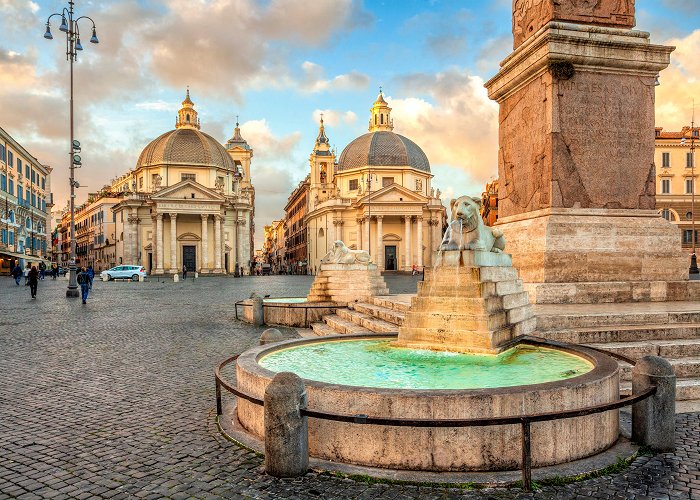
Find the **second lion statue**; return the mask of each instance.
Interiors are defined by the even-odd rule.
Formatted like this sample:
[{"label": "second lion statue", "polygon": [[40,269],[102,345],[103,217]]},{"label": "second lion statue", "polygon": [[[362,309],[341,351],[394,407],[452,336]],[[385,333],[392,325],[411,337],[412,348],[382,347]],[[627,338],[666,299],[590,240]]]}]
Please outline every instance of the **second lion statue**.
[{"label": "second lion statue", "polygon": [[505,239],[501,229],[484,226],[480,211],[481,199],[467,196],[462,196],[451,201],[451,221],[445,233],[440,250],[478,250],[502,253],[505,248]]},{"label": "second lion statue", "polygon": [[351,250],[340,240],[335,241],[332,249],[321,261],[322,264],[368,264],[372,261],[369,253],[363,250]]}]

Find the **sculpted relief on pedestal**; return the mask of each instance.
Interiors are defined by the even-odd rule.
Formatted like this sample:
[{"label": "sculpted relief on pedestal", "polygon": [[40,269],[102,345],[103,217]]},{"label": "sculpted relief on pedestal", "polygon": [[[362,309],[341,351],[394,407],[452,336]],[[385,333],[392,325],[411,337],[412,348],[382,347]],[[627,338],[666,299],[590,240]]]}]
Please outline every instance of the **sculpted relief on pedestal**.
[{"label": "sculpted relief on pedestal", "polygon": [[632,28],[635,24],[635,0],[513,0],[513,26],[514,48],[516,48],[550,21],[561,21],[624,28]]}]

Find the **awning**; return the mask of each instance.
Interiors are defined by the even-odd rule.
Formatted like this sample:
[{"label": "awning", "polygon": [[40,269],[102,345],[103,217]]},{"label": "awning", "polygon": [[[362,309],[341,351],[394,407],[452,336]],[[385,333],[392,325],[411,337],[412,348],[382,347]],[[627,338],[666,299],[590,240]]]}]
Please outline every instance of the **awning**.
[{"label": "awning", "polygon": [[29,262],[37,262],[37,263],[42,261],[47,264],[51,264],[51,260],[45,259],[41,257],[32,255],[24,254],[18,252],[14,252],[0,249],[0,258],[10,258],[23,259]]}]

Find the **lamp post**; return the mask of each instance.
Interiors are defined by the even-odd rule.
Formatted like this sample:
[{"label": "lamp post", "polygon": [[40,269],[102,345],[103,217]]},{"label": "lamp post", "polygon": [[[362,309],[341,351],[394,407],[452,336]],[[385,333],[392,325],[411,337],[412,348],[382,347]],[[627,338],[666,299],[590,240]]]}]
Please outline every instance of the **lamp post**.
[{"label": "lamp post", "polygon": [[694,154],[695,149],[694,140],[695,136],[694,119],[694,108],[693,110],[693,117],[691,121],[691,138],[690,147],[691,175],[692,179],[691,183],[692,187],[691,194],[692,232],[691,236],[692,246],[691,262],[689,270],[689,274],[699,274],[700,270],[697,265],[696,250],[695,214],[695,191]]},{"label": "lamp post", "polygon": [[66,57],[70,64],[70,148],[69,152],[70,184],[70,240],[69,282],[66,297],[77,298],[79,294],[76,276],[75,203],[75,188],[79,186],[74,175],[76,166],[80,166],[81,162],[80,157],[76,153],[80,152],[80,143],[74,139],[73,83],[73,62],[77,60],[77,52],[83,50],[80,39],[79,24],[80,19],[88,19],[92,24],[92,35],[89,41],[95,44],[99,43],[96,33],[95,22],[88,16],[81,16],[74,19],[74,1],[68,0],[69,8],[63,8],[62,13],[53,13],[47,19],[44,37],[49,40],[53,39],[50,29],[50,21],[53,16],[61,16],[61,23],[59,30],[66,33]]}]

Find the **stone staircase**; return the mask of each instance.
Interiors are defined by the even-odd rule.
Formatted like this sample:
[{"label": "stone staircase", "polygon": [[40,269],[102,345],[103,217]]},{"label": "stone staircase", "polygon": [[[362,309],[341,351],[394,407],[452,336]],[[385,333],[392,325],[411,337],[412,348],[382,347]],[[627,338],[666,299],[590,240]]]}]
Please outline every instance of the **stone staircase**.
[{"label": "stone staircase", "polygon": [[[587,345],[621,354],[633,359],[639,359],[646,355],[658,355],[668,359],[674,367],[677,377],[677,401],[685,403],[700,405],[700,302],[667,302],[663,303],[590,304],[584,305],[534,305],[537,322],[537,335],[557,341]],[[320,336],[351,333],[375,333],[397,332],[402,323],[409,308],[412,295],[374,296],[363,302],[351,303],[348,309],[338,309],[335,314],[323,317],[323,322],[314,323],[310,326],[315,334]],[[631,392],[631,366],[621,362],[621,388],[623,392]]]}]

